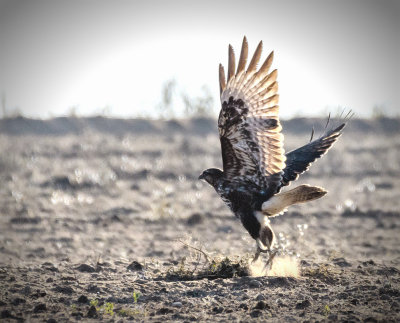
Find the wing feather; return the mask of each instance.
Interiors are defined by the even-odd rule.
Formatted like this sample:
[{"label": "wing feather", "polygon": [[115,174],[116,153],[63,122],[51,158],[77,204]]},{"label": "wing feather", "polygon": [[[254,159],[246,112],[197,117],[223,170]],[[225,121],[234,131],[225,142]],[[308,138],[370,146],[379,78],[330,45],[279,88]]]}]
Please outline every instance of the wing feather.
[{"label": "wing feather", "polygon": [[286,186],[290,184],[291,181],[297,180],[299,176],[306,171],[315,160],[323,156],[332,146],[338,139],[341,136],[343,128],[345,127],[345,122],[335,129],[328,131],[319,138],[299,148],[287,153],[286,165],[282,179],[282,186]]},{"label": "wing feather", "polygon": [[260,68],[258,72],[257,71],[257,75],[261,77],[265,77],[267,75],[270,68],[272,64],[274,55],[274,51],[272,51],[266,59],[263,64]]},{"label": "wing feather", "polygon": [[233,49],[233,48],[230,44],[228,50],[229,54],[228,69],[228,83],[234,77],[235,73],[235,55]]},{"label": "wing feather", "polygon": [[224,68],[221,63],[219,66],[219,74],[220,90],[220,95],[226,87],[225,73]]},{"label": "wing feather", "polygon": [[250,63],[248,67],[247,72],[251,73],[256,71],[257,65],[261,57],[262,49],[262,41],[260,41]]},{"label": "wing feather", "polygon": [[248,52],[248,43],[246,38],[244,35],[241,52],[238,65],[237,71],[236,73],[237,75],[245,70],[246,62],[247,64]]},{"label": "wing feather", "polygon": [[244,37],[237,72],[234,76],[233,73],[235,65],[233,48],[229,45],[229,59],[228,82],[224,87],[220,80],[221,96],[221,102],[222,106],[218,122],[222,153],[224,173],[229,180],[237,180],[245,178],[263,187],[270,187],[280,185],[282,171],[285,167],[285,157],[283,147],[283,136],[280,132],[282,128],[279,119],[278,92],[277,73],[276,69],[268,75],[269,69],[272,63],[273,53],[268,56],[258,72],[257,65],[260,59],[262,50],[262,42],[260,42],[246,71],[245,68],[248,52],[248,40]]}]

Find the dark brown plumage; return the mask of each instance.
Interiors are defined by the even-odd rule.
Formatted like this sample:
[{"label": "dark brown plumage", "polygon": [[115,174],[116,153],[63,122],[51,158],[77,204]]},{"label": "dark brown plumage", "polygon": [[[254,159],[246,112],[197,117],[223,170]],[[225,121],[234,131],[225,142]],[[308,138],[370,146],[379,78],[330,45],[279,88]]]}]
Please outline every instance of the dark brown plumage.
[{"label": "dark brown plumage", "polygon": [[205,170],[198,178],[205,180],[211,185],[239,219],[257,243],[256,259],[261,251],[271,251],[274,240],[274,234],[269,224],[268,217],[278,215],[291,205],[310,201],[321,197],[327,193],[324,189],[307,185],[302,185],[288,191],[279,193],[281,189],[297,179],[300,174],[307,170],[310,164],[327,152],[341,134],[345,123],[334,129],[328,130],[319,138],[285,155],[279,118],[277,69],[269,73],[273,58],[273,51],[266,59],[257,72],[257,67],[262,51],[262,42],[260,42],[246,70],[248,51],[248,40],[244,37],[237,69],[235,74],[235,56],[232,46],[229,45],[228,77],[226,81],[223,65],[219,66],[220,91],[222,108],[219,115],[218,124],[221,146],[223,170],[213,168]]}]

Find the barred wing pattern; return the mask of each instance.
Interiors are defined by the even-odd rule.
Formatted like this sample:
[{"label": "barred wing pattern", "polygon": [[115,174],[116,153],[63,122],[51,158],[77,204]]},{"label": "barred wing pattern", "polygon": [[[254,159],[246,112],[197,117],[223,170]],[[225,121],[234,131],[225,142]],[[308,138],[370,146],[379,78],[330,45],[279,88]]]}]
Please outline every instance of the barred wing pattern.
[{"label": "barred wing pattern", "polygon": [[257,65],[260,59],[262,48],[262,42],[260,42],[247,69],[245,69],[248,55],[248,45],[246,37],[244,37],[236,74],[235,70],[235,56],[231,45],[229,48],[229,54],[228,77],[226,82],[224,69],[221,64],[219,69],[221,102],[222,106],[218,122],[223,161],[223,168],[226,179],[234,181],[249,181],[261,187],[268,187],[280,185],[282,170],[285,167],[285,158],[283,146],[283,136],[280,132],[282,128],[279,119],[277,71],[268,73],[273,59],[273,51],[267,58],[261,67],[257,71]]},{"label": "barred wing pattern", "polygon": [[287,153],[286,166],[283,171],[284,173],[282,177],[282,186],[286,186],[290,184],[290,182],[296,180],[300,174],[304,173],[315,160],[323,156],[331,147],[338,139],[342,133],[343,128],[345,127],[345,122],[336,128],[327,132],[317,139],[299,148]]}]

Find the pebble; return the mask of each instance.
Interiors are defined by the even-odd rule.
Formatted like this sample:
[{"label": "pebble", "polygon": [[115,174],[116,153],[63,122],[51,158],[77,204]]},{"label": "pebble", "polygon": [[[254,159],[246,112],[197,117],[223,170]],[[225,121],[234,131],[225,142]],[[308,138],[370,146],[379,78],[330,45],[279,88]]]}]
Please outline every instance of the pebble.
[{"label": "pebble", "polygon": [[77,302],[78,300],[78,303],[85,304],[89,303],[89,300],[87,296],[83,295],[82,295],[78,298]]},{"label": "pebble", "polygon": [[17,306],[23,303],[26,303],[25,299],[19,298],[18,297],[14,299],[11,303],[13,305]]},{"label": "pebble", "polygon": [[80,272],[91,273],[96,272],[95,268],[89,265],[85,264],[82,264],[75,268],[75,269],[79,271]]},{"label": "pebble", "polygon": [[258,294],[256,298],[254,298],[258,301],[261,301],[266,299],[264,295],[262,294]]},{"label": "pebble", "polygon": [[309,267],[310,265],[310,263],[305,260],[301,260],[300,263],[301,266]]},{"label": "pebble", "polygon": [[169,313],[173,313],[173,310],[169,308],[165,307],[161,308],[156,312],[156,313],[160,315],[164,315]]},{"label": "pebble", "polygon": [[260,281],[256,280],[251,280],[249,283],[249,287],[257,288],[261,288],[262,287],[262,283]]},{"label": "pebble", "polygon": [[342,258],[337,258],[333,259],[333,263],[340,267],[350,267],[352,266],[351,263],[348,262],[345,258],[341,257]]},{"label": "pebble", "polygon": [[46,304],[40,303],[41,304],[36,305],[33,310],[34,313],[45,312],[47,309]]},{"label": "pebble", "polygon": [[282,300],[283,299],[278,298],[276,301],[276,303],[279,307],[283,307],[288,305]]},{"label": "pebble", "polygon": [[10,311],[8,310],[3,310],[1,313],[0,317],[3,318],[11,318],[13,317]]},{"label": "pebble", "polygon": [[53,263],[49,262],[46,262],[42,264],[42,268],[46,270],[54,272],[58,272],[58,268],[55,267]]},{"label": "pebble", "polygon": [[362,262],[363,265],[366,266],[371,265],[375,265],[375,263],[371,258],[370,260]]},{"label": "pebble", "polygon": [[241,303],[239,306],[239,308],[246,310],[248,310],[248,305],[245,303]]},{"label": "pebble", "polygon": [[92,305],[89,309],[87,313],[87,317],[92,318],[97,316],[97,312],[96,307]]},{"label": "pebble", "polygon": [[255,309],[263,310],[267,308],[268,309],[269,309],[269,305],[265,303],[265,302],[261,300],[262,301],[257,302],[257,303],[254,308]]},{"label": "pebble", "polygon": [[252,317],[258,317],[262,315],[262,312],[259,310],[255,310],[251,312],[250,315]]},{"label": "pebble", "polygon": [[311,304],[309,300],[305,300],[301,302],[298,302],[296,305],[296,309],[305,309],[305,308],[310,306]]},{"label": "pebble", "polygon": [[172,303],[173,308],[174,307],[178,307],[179,308],[183,306],[184,305],[180,302],[179,301]]},{"label": "pebble", "polygon": [[133,261],[132,263],[127,266],[127,270],[136,271],[142,271],[143,269],[143,265],[142,265],[138,262],[137,261]]},{"label": "pebble", "polygon": [[101,290],[98,286],[94,284],[90,284],[87,288],[87,290],[86,288],[87,292],[92,293],[97,293],[101,291]]},{"label": "pebble", "polygon": [[223,307],[219,306],[215,306],[213,309],[213,312],[219,314],[217,313],[222,313],[224,311]]},{"label": "pebble", "polygon": [[228,233],[232,232],[233,228],[232,230],[232,226],[228,225],[221,225],[223,226],[218,226],[217,228],[217,232]]},{"label": "pebble", "polygon": [[190,226],[195,226],[193,225],[201,224],[204,220],[203,216],[199,213],[193,213],[187,220],[187,224]]},{"label": "pebble", "polygon": [[57,292],[70,295],[73,294],[74,290],[69,286],[56,286],[53,290]]}]

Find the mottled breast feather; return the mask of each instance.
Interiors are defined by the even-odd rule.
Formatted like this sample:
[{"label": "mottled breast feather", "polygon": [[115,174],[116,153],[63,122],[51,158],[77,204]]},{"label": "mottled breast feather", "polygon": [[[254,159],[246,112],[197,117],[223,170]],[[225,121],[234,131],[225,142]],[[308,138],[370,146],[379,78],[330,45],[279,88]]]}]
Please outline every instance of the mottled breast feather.
[{"label": "mottled breast feather", "polygon": [[248,46],[246,38],[244,38],[237,70],[235,73],[235,56],[231,45],[229,49],[228,79],[226,81],[224,69],[220,64],[220,87],[222,108],[219,115],[218,126],[221,144],[224,174],[227,180],[235,181],[250,180],[259,186],[268,188],[277,187],[281,180],[282,171],[285,167],[285,156],[283,146],[283,138],[279,117],[277,72],[276,70],[269,72],[273,57],[273,52],[269,55],[261,67],[257,71],[257,65],[261,55],[262,47],[262,42],[260,42],[246,71],[245,67],[247,62]]}]

